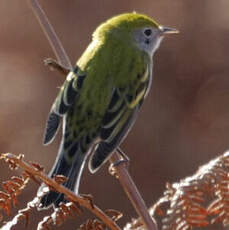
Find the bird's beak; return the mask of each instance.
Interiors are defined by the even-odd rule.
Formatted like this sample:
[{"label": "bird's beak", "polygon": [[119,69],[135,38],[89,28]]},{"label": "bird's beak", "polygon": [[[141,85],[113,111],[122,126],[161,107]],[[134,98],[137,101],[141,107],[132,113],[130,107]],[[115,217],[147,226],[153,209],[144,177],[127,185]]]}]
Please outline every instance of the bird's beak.
[{"label": "bird's beak", "polygon": [[177,29],[164,26],[160,25],[159,28],[160,31],[162,35],[169,34],[175,34],[179,33],[179,29],[178,31]]}]

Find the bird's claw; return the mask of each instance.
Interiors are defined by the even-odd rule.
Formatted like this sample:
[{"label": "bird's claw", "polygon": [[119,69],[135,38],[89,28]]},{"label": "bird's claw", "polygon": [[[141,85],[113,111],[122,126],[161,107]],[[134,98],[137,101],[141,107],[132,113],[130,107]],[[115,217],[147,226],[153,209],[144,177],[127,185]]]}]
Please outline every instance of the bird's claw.
[{"label": "bird's claw", "polygon": [[125,166],[128,170],[129,164],[129,159],[125,153],[119,148],[118,147],[117,152],[121,157],[121,159],[111,164],[109,168],[109,173],[113,176],[115,176],[118,180],[118,175],[116,170],[116,166],[117,167],[121,164],[125,164]]}]

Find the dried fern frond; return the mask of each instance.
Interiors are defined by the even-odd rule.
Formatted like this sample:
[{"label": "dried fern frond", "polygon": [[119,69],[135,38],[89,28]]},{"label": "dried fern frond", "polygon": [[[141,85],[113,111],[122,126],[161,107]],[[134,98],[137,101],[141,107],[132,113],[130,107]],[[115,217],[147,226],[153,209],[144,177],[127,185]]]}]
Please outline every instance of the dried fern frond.
[{"label": "dried fern frond", "polygon": [[82,213],[82,208],[77,204],[72,203],[74,202],[69,202],[67,203],[61,203],[59,208],[56,208],[52,214],[43,218],[43,219],[40,223],[39,221],[38,228],[36,229],[41,230],[50,229],[50,224],[60,226],[66,219],[70,217],[70,218],[81,213]]},{"label": "dried fern frond", "polygon": [[6,224],[0,228],[3,230],[6,230],[4,229],[10,230],[13,226],[17,225],[18,222],[22,220],[25,220],[25,227],[27,227],[28,226],[30,214],[32,213],[33,209],[35,209],[37,206],[39,202],[39,201],[36,196],[32,201],[27,203],[27,207],[18,211],[18,214],[14,216],[14,218],[10,221],[6,222]]},{"label": "dried fern frond", "polygon": [[212,215],[213,217],[211,221],[212,224],[220,222],[222,222],[224,226],[229,226],[229,152],[226,152],[224,157],[222,157],[220,161],[217,162],[214,168],[214,171],[215,177],[213,180],[215,179],[215,185],[213,188],[214,194],[216,198],[209,206],[207,210],[208,210],[209,215]]},{"label": "dried fern frond", "polygon": [[86,223],[82,224],[79,229],[80,230],[106,230],[106,225],[97,219],[91,220],[93,219],[88,219]]},{"label": "dried fern frond", "polygon": [[[211,214],[218,214],[218,218],[210,218],[210,223],[212,224],[218,221],[224,224],[228,221],[228,213],[224,213],[228,206],[228,201],[226,201],[229,197],[229,158],[229,152],[226,152],[221,156],[211,161],[199,169],[196,174],[170,186],[167,186],[167,195],[170,206],[162,220],[163,229],[167,229],[184,230],[191,229],[194,227],[205,227],[209,224],[208,220]],[[209,202],[211,204],[208,209]]]},{"label": "dried fern frond", "polygon": [[[221,156],[211,161],[207,164],[201,167],[193,176],[185,178],[178,183],[171,184],[167,184],[167,189],[164,196],[149,210],[152,216],[156,219],[160,229],[167,230],[189,230],[195,227],[199,227],[203,228],[216,223],[221,223],[225,226],[229,226],[229,152],[226,152]],[[136,219],[126,225],[125,230],[135,229],[145,229],[140,219]]]},{"label": "dried fern frond", "polygon": [[[18,205],[18,202],[17,197],[22,191],[25,187],[29,180],[29,176],[27,173],[23,172],[21,176],[12,176],[8,181],[2,182],[2,185],[4,189],[4,191],[0,191],[0,210],[4,210],[9,217],[11,213],[11,211],[10,213],[11,207],[11,203],[12,203],[14,207]],[[2,220],[2,214],[0,214],[0,220]]]},{"label": "dried fern frond", "polygon": [[[93,219],[88,219],[85,223],[80,226],[79,230],[104,230],[106,229],[106,225],[99,220],[97,219],[91,220]],[[123,214],[118,211],[111,209],[109,209],[104,212],[111,217],[115,222],[119,220],[122,216],[122,215]]]},{"label": "dried fern frond", "polygon": [[[70,202],[66,204],[62,204],[59,208],[55,209],[53,213],[49,216],[45,217],[39,224],[39,229],[50,229],[50,224],[59,225],[74,214],[79,214],[83,212],[83,207],[89,210],[104,224],[108,227],[113,230],[120,230],[119,226],[116,224],[115,220],[111,218],[94,204],[93,199],[91,195],[77,195],[63,186],[62,185],[66,180],[67,178],[63,176],[57,175],[52,179],[47,176],[44,172],[44,168],[36,163],[28,163],[23,160],[23,155],[16,156],[12,153],[0,154],[0,159],[4,159],[9,165],[11,169],[16,169],[20,167],[25,171],[23,175],[26,176],[26,179],[30,178],[40,185],[42,183],[47,185],[43,190],[39,192],[32,202],[28,203],[26,208],[18,211],[18,214],[14,217],[12,221],[8,222],[2,229],[11,229],[12,226],[16,225],[19,220],[24,219],[26,220],[26,225],[28,224],[29,218],[31,211],[34,207],[39,208],[39,202],[42,196],[47,192],[51,190],[64,194],[66,199]],[[13,200],[14,204],[17,204],[16,196],[25,185],[19,183],[21,181],[19,177],[13,177],[12,180],[5,183],[4,186],[6,193],[0,193],[0,209],[4,209],[10,215],[10,202],[5,203],[1,201],[1,197],[7,201],[8,197]],[[20,185],[18,187],[18,182]]]}]

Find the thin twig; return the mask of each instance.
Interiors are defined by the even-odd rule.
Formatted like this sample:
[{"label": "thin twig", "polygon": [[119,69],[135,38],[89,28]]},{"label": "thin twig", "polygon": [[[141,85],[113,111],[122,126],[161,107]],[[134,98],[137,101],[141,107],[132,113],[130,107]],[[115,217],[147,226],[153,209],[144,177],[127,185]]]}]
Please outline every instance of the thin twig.
[{"label": "thin twig", "polygon": [[72,201],[80,204],[85,207],[90,211],[96,216],[99,218],[108,226],[113,230],[121,230],[115,222],[111,220],[111,218],[107,216],[104,212],[95,205],[91,205],[91,202],[90,202],[86,199],[78,195],[77,195],[62,185],[58,183],[54,180],[50,178],[44,173],[43,172],[36,169],[31,165],[27,163],[23,160],[23,157],[19,156],[19,157],[15,155],[10,153],[5,153],[7,154],[2,154],[0,158],[2,158],[10,161],[24,169],[29,175],[32,175],[41,179],[44,183],[50,187],[55,189],[57,192],[65,194],[68,199]]},{"label": "thin twig", "polygon": [[[156,224],[153,220],[148,211],[144,201],[136,186],[129,173],[127,169],[124,165],[125,164],[120,163],[112,167],[115,167],[115,172],[117,175],[119,180],[127,195],[138,214],[142,220],[146,228],[147,229],[154,230],[158,229]],[[112,155],[109,162],[113,163],[121,161],[122,159],[119,154],[116,152]],[[116,150],[119,151],[119,150],[120,149]]]},{"label": "thin twig", "polygon": [[[153,221],[149,214],[146,206],[130,175],[126,167],[121,163],[116,169],[120,181],[123,187],[137,212],[142,219],[146,227],[151,230],[156,230],[157,228],[156,224]],[[42,27],[42,28],[46,35],[53,50],[61,65],[62,65],[69,69],[72,69],[72,66],[66,53],[53,28],[49,22],[47,17],[44,12],[41,8],[36,0],[30,0],[35,14],[37,17]],[[111,162],[113,163],[118,160],[120,160],[120,155],[116,151],[111,158]]]},{"label": "thin twig", "polygon": [[49,41],[49,43],[51,46],[55,54],[55,55],[60,63],[67,68],[72,68],[72,66],[70,60],[65,51],[59,39],[56,35],[54,30],[47,17],[37,1],[38,0],[29,0],[31,4],[33,11],[39,22],[46,36]]}]

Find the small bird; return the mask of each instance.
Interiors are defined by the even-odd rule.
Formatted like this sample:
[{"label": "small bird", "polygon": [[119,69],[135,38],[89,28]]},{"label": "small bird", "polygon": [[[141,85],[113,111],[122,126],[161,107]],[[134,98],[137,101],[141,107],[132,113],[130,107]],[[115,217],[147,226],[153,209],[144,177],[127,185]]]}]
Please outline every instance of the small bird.
[{"label": "small bird", "polygon": [[[63,130],[62,139],[57,157],[54,166],[49,174],[50,178],[57,174],[66,176],[67,180],[63,185],[78,194],[81,175],[87,158],[90,154],[89,165],[90,172],[94,173],[108,160],[111,155],[124,139],[136,120],[139,110],[150,89],[152,80],[153,55],[158,48],[165,34],[179,33],[176,29],[162,26],[146,15],[140,14],[134,12],[118,15],[108,20],[97,28],[93,34],[92,40],[88,47],[76,64],[74,69],[70,71],[53,104],[48,118],[44,140],[45,145],[49,144],[54,138],[63,118]],[[41,198],[41,208],[47,208],[51,206],[58,207],[61,202],[66,202],[64,195],[53,191],[50,191]],[[39,191],[43,188],[43,184]]]}]

